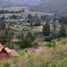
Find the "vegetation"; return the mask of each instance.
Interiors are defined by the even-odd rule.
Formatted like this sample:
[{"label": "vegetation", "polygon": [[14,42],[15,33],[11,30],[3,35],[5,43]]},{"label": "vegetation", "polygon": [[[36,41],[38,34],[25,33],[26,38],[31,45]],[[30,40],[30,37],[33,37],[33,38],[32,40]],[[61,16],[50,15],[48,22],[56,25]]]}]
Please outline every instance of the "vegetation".
[{"label": "vegetation", "polygon": [[[0,18],[0,21],[2,21],[0,25],[0,30],[1,28],[0,35],[0,43],[1,43],[5,46],[9,48],[14,49],[20,54],[20,57],[12,57],[7,59],[7,62],[6,59],[1,60],[0,63],[1,67],[67,67],[67,29],[66,20],[65,16],[62,20],[62,17],[57,18],[57,16],[41,15],[40,17],[38,14],[32,15],[33,14],[28,14],[28,15],[24,17],[20,16],[13,15],[8,18],[10,20],[8,21],[13,20],[14,20],[13,22],[11,21],[12,22],[7,22],[5,17],[4,16]],[[21,19],[19,19],[20,18],[24,19],[22,22]],[[17,21],[16,22],[14,21],[17,20],[17,19],[19,20]]]}]

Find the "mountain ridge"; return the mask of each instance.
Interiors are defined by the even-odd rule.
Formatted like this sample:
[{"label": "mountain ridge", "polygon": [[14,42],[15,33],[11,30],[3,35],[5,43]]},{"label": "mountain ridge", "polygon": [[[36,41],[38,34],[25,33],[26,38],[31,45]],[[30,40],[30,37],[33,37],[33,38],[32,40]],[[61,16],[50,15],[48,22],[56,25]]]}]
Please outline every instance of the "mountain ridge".
[{"label": "mountain ridge", "polygon": [[40,0],[42,1],[44,1],[36,6],[32,7],[33,10],[38,11],[43,11],[49,13],[55,13],[65,15],[67,14],[67,0],[58,0],[60,1],[56,0],[49,0],[51,1],[48,0],[46,3],[45,0]]}]

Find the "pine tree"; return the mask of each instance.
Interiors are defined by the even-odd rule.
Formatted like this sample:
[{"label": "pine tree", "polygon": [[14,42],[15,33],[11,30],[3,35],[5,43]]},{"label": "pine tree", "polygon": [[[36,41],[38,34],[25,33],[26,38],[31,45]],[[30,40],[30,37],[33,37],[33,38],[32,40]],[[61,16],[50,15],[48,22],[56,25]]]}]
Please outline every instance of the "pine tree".
[{"label": "pine tree", "polygon": [[28,14],[28,15],[27,19],[28,18],[27,22],[30,23],[31,28],[33,25],[33,16],[30,14]]},{"label": "pine tree", "polygon": [[48,36],[50,33],[50,27],[49,22],[45,22],[47,23],[43,26],[43,30],[42,31],[44,36]]}]

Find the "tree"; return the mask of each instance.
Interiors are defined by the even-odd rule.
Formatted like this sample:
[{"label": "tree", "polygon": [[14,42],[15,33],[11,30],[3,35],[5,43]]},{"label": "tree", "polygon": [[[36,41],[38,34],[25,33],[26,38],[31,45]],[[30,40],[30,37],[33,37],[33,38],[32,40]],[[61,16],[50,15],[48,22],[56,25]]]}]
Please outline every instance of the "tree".
[{"label": "tree", "polygon": [[0,19],[0,29],[3,30],[4,30],[6,25],[5,24],[5,16],[2,16]]},{"label": "tree", "polygon": [[60,24],[61,23],[67,24],[67,17],[60,17],[59,20]]},{"label": "tree", "polygon": [[35,38],[31,32],[26,33],[24,32],[25,33],[22,32],[21,36],[21,40],[17,43],[19,44],[21,48],[25,48],[33,46],[32,43],[33,42]]},{"label": "tree", "polygon": [[7,40],[6,36],[5,35],[1,35],[3,36],[0,36],[0,43],[5,44],[6,44]]},{"label": "tree", "polygon": [[28,40],[28,41],[32,42],[35,38],[31,32],[28,32],[26,36],[26,37]]},{"label": "tree", "polygon": [[28,15],[27,19],[28,18],[27,22],[30,23],[31,28],[33,25],[33,16],[30,14],[28,14]]},{"label": "tree", "polygon": [[56,22],[57,18],[55,16],[53,19],[53,32],[57,31],[56,30]]},{"label": "tree", "polygon": [[11,18],[13,19],[17,19],[19,18],[15,15],[12,15]]},{"label": "tree", "polygon": [[47,23],[43,26],[43,30],[42,31],[44,36],[48,36],[50,33],[50,27],[49,22],[45,22]]},{"label": "tree", "polygon": [[42,15],[41,17],[41,21],[45,22],[44,21],[46,20],[47,16],[48,15]]},{"label": "tree", "polygon": [[66,35],[66,27],[62,22],[61,27],[59,31],[59,36],[61,37],[65,37]]}]

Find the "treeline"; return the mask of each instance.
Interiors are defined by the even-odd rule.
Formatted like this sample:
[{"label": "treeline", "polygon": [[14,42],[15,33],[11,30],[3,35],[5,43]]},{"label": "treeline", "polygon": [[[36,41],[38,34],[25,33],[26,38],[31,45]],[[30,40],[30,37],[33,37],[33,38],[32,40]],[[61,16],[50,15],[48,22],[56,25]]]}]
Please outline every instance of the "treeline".
[{"label": "treeline", "polygon": [[62,23],[67,24],[67,17],[63,16],[51,15],[44,15],[38,16],[40,15],[36,14],[33,16],[30,14],[28,14],[27,18],[27,22],[30,23],[30,26],[38,26],[44,24],[44,22],[49,22],[53,21],[54,22],[59,21],[57,22],[61,23],[64,22]]},{"label": "treeline", "polygon": [[58,32],[57,29],[56,29],[58,25],[58,23],[56,26],[56,20],[54,20],[52,24],[53,30],[51,30],[50,26],[50,22],[48,20],[43,26],[42,32],[45,38],[45,40],[50,41],[53,39],[59,38],[62,37],[66,37],[67,35],[67,25],[63,23],[65,23],[65,21],[61,19],[60,21],[59,19],[60,25]]},{"label": "treeline", "polygon": [[21,13],[25,11],[24,9],[18,11],[14,11],[4,10],[0,10],[0,14],[9,13]]}]

